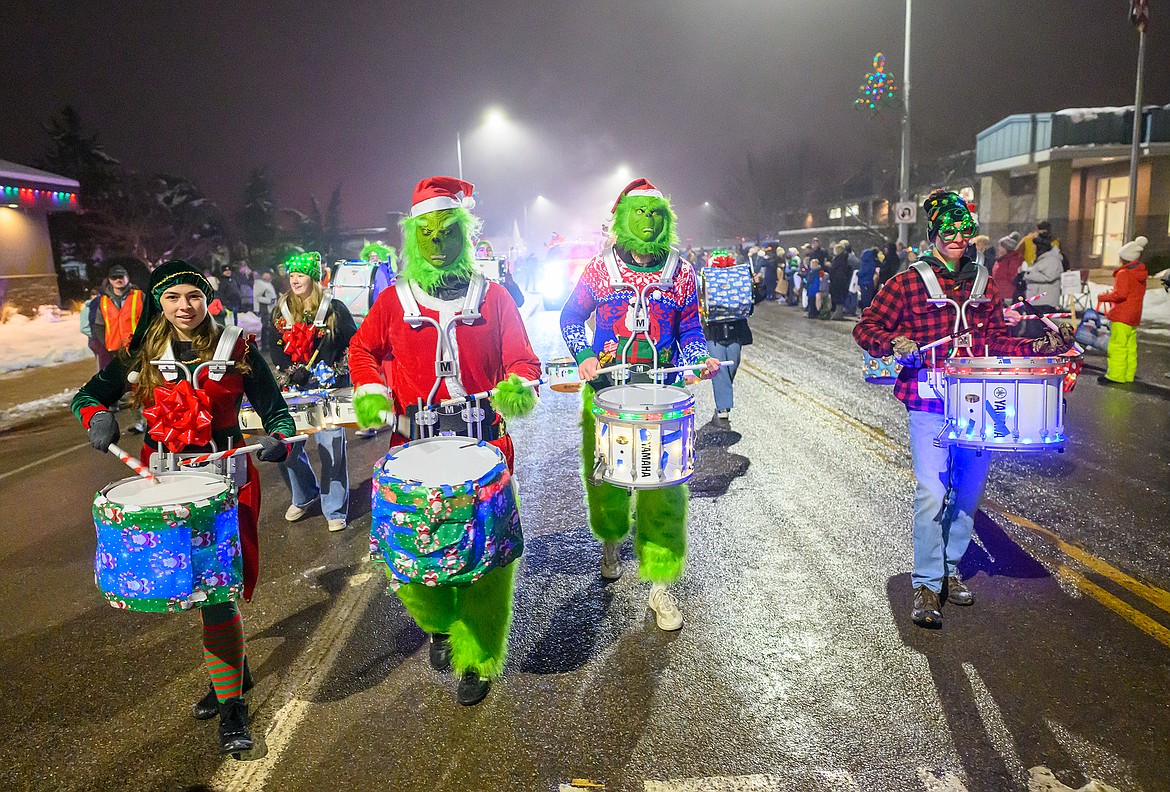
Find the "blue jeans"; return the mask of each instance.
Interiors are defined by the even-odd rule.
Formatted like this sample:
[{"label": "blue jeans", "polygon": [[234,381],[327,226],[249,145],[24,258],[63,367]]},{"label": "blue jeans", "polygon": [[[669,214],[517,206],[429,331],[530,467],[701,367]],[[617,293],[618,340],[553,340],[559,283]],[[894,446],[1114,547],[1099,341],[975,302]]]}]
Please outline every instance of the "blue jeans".
[{"label": "blue jeans", "polygon": [[347,519],[349,494],[345,427],[322,429],[313,435],[316,440],[321,469],[321,480],[325,485],[322,490],[310,464],[306,450],[307,440],[291,445],[287,460],[278,466],[282,478],[291,491],[293,504],[302,508],[319,496],[322,500],[321,507],[326,519]]},{"label": "blue jeans", "polygon": [[[912,583],[914,587],[925,586],[937,593],[941,592],[944,578],[955,575],[957,566],[972,539],[974,520],[989,470],[990,452],[985,450],[980,456],[972,449],[934,447],[934,440],[944,426],[944,415],[910,409],[909,414],[910,448],[914,473],[917,481],[914,504],[913,543],[914,564]],[[948,490],[948,481],[953,490],[947,511],[940,515]]]},{"label": "blue jeans", "polygon": [[707,340],[708,355],[720,360],[733,360],[735,364],[732,368],[722,367],[712,380],[716,407],[718,411],[730,410],[733,406],[733,381],[739,367],[741,352],[741,344],[734,342],[726,345]]}]

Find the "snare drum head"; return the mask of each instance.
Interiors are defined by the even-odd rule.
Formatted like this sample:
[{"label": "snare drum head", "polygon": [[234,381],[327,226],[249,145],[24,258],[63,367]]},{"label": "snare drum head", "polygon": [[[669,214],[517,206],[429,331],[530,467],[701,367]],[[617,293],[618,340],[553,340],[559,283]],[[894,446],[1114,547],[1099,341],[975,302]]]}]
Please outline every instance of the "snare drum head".
[{"label": "snare drum head", "polygon": [[445,485],[456,485],[479,479],[504,462],[502,454],[493,446],[463,437],[438,437],[416,441],[390,450],[383,464],[383,471],[401,481],[415,482],[425,487],[435,487]]},{"label": "snare drum head", "polygon": [[694,397],[686,391],[676,387],[650,383],[613,386],[602,390],[594,396],[594,404],[608,410],[623,412],[639,412],[654,413],[669,409],[680,409],[693,405]]},{"label": "snare drum head", "polygon": [[112,485],[103,493],[108,500],[123,506],[154,507],[196,502],[209,500],[227,491],[230,485],[222,478],[212,474],[192,471],[156,474],[161,482],[156,485],[143,478],[136,477],[123,480]]},{"label": "snare drum head", "polygon": [[353,398],[353,387],[348,387],[344,388],[340,388],[330,391],[329,398],[334,401],[351,402]]},{"label": "snare drum head", "polygon": [[305,408],[322,402],[323,398],[319,395],[303,394],[293,395],[287,393],[284,397],[285,402],[290,409],[298,407]]}]

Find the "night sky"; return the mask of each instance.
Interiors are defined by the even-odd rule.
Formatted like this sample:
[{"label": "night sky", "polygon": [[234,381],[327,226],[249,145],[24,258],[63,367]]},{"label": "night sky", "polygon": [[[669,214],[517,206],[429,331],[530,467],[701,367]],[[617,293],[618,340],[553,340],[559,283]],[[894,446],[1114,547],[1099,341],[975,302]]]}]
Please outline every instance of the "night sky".
[{"label": "night sky", "polygon": [[[872,118],[852,108],[858,85],[880,49],[897,81],[903,79],[903,0],[748,0],[653,2],[310,3],[306,2],[60,2],[13,0],[5,5],[0,63],[0,158],[30,164],[46,150],[39,124],[68,102],[99,135],[109,152],[135,168],[191,176],[232,215],[237,210],[246,174],[254,165],[268,166],[281,204],[307,210],[310,193],[324,202],[335,185],[342,184],[344,222],[350,226],[380,225],[389,210],[407,210],[412,184],[425,175],[456,172],[455,136],[463,134],[465,175],[480,191],[479,210],[492,234],[505,233],[527,204],[533,234],[595,227],[623,180],[616,172],[622,163],[671,194],[686,233],[704,223],[703,200],[733,212],[746,154],[778,152],[793,174],[799,164],[838,185],[867,160],[890,155],[897,142],[894,118]],[[1128,0],[918,0],[914,7],[912,78],[915,152],[927,156],[974,147],[974,133],[1012,113],[1132,103],[1137,34],[1127,21]],[[1170,2],[1152,0],[1146,103],[1170,104],[1170,34]],[[480,130],[484,109],[501,106],[514,124],[501,137]]]}]

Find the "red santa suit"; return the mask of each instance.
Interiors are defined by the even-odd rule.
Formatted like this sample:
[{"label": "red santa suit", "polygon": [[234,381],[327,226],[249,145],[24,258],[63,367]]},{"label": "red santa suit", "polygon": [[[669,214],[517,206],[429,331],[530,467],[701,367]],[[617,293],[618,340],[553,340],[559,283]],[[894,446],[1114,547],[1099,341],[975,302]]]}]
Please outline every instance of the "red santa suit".
[{"label": "red santa suit", "polygon": [[[434,401],[490,390],[513,373],[526,380],[540,377],[540,361],[532,349],[524,324],[510,295],[502,286],[475,276],[467,288],[473,299],[443,300],[400,277],[395,287],[383,290],[351,342],[349,354],[350,373],[356,395],[379,391],[392,397],[396,414],[402,414],[407,407],[428,399],[435,384],[439,331],[432,322],[449,329],[458,375],[441,377]],[[513,444],[505,433],[491,442],[504,454],[510,469],[513,464]],[[410,439],[399,425],[392,436],[391,447],[399,446]],[[416,314],[425,321],[407,322],[408,316]],[[406,303],[414,302],[404,308],[404,290],[409,290]],[[456,316],[469,317],[469,311],[479,316],[468,320]],[[483,296],[476,309],[475,298],[480,292]],[[390,383],[386,382],[384,371],[390,371]]]}]

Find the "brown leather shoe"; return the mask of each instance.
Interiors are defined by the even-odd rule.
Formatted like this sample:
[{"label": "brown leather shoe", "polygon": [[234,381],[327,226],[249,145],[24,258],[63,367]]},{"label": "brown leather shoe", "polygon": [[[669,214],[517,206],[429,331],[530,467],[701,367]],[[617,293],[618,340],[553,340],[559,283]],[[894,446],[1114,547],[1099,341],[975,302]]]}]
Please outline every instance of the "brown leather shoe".
[{"label": "brown leather shoe", "polygon": [[944,590],[946,597],[946,602],[959,606],[969,606],[973,604],[974,600],[974,595],[964,581],[957,575],[948,578],[946,582]]},{"label": "brown leather shoe", "polygon": [[940,629],[942,625],[942,619],[939,595],[925,586],[919,586],[914,591],[912,615],[912,622],[921,627],[931,629]]}]

